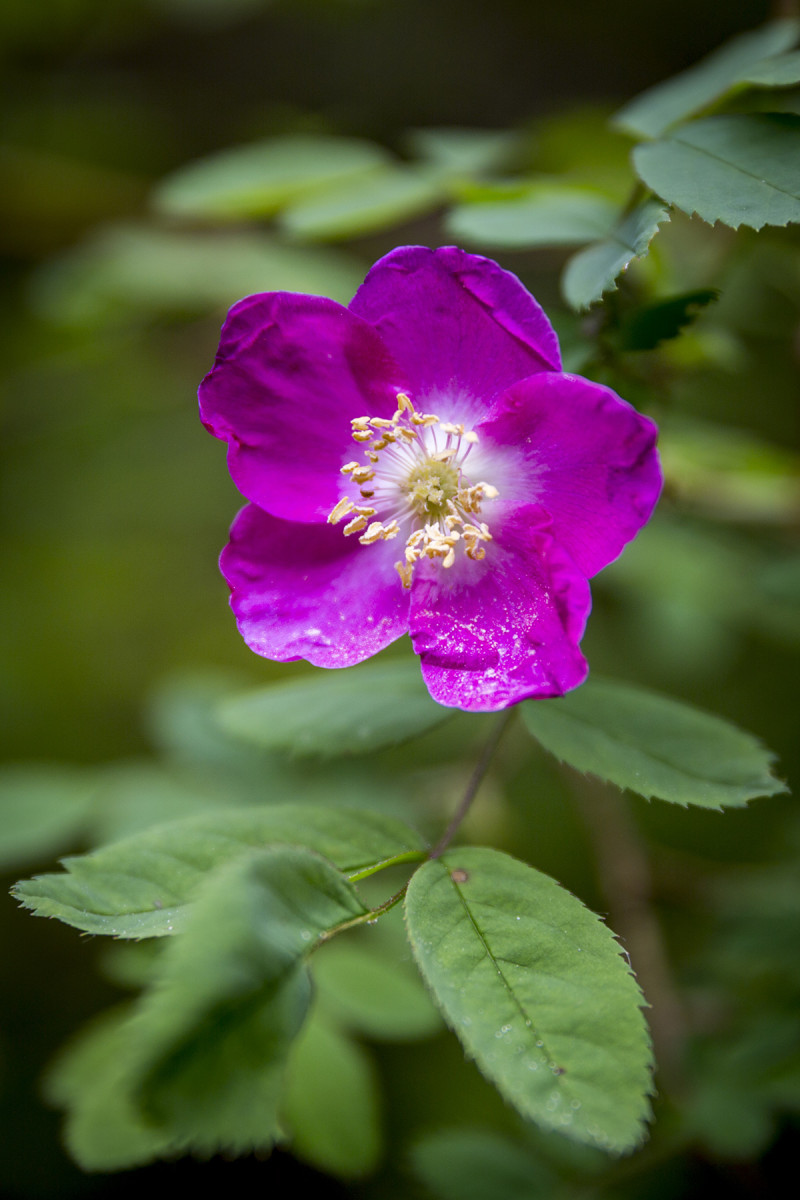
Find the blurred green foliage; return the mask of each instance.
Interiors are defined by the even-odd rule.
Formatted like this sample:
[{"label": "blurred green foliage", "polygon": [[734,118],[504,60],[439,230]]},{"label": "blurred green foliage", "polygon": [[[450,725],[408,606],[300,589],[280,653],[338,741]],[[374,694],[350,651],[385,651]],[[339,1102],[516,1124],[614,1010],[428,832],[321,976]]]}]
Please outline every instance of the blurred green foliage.
[{"label": "blurred green foliage", "polygon": [[[294,796],[402,814],[434,837],[463,788],[474,732],[467,716],[367,762],[291,762],[278,751],[235,744],[210,714],[221,696],[302,672],[255,659],[240,643],[214,563],[239,500],[195,412],[194,390],[211,361],[224,308],[249,290],[289,289],[349,299],[372,259],[400,242],[442,243],[460,236],[519,273],[558,325],[567,367],[606,382],[660,422],[668,488],[652,526],[598,581],[585,649],[594,670],[668,691],[750,728],[779,753],[781,777],[797,778],[796,679],[800,632],[799,494],[796,413],[800,325],[800,246],[796,228],[736,232],[676,213],[602,306],[576,316],[560,299],[559,276],[576,240],[555,228],[565,185],[589,225],[627,201],[632,140],[605,121],[619,103],[768,16],[765,4],[652,3],[646,17],[630,2],[557,6],[380,0],[7,0],[0,10],[3,109],[0,127],[4,546],[2,741],[2,856],[13,872],[51,869],[56,855],[112,841],[173,816]],[[372,1068],[356,1038],[410,1040],[372,1048],[384,1097],[385,1164],[358,1194],[390,1199],[418,1186],[430,1196],[692,1196],[718,1185],[744,1196],[740,1161],[765,1190],[774,1185],[800,1105],[798,970],[800,827],[790,799],[778,796],[723,815],[637,802],[631,818],[649,863],[651,892],[691,1035],[683,1106],[664,1096],[651,1146],[617,1168],[521,1125],[438,1028],[418,991],[393,1016],[381,990],[402,955],[395,940],[372,969],[359,962],[365,935],[320,959],[319,1019],[294,1067],[296,1079],[337,1060],[370,1136],[352,1141],[352,1125],[320,1145],[296,1089],[286,1117],[306,1161],[346,1177],[370,1172],[380,1153]],[[159,1170],[90,1180],[68,1163],[39,1092],[40,1072],[61,1041],[146,971],[146,962],[113,968],[70,931],[5,911],[1,1191],[12,1198],[133,1194]],[[515,734],[464,830],[548,871],[600,912],[609,912],[587,809],[594,794]],[[109,1018],[50,1075],[48,1102],[62,1105],[77,1075],[107,1061],[120,1026]],[[299,1177],[335,1196],[337,1184],[294,1170],[279,1153],[268,1163],[208,1163],[204,1179],[294,1187]],[[796,115],[800,106],[791,60],[750,72],[757,84],[787,81],[776,107]],[[335,1101],[314,1086],[324,1126]],[[510,217],[543,222],[520,238]]]}]

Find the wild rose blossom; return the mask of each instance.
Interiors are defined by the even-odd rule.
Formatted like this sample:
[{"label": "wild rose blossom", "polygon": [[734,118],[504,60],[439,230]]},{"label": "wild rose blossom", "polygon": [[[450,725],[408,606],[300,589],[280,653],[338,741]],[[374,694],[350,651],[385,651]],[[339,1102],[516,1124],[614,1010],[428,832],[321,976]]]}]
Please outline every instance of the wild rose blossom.
[{"label": "wild rose blossom", "polygon": [[286,293],[251,295],[230,309],[214,366],[199,389],[205,427],[227,443],[232,480],[250,502],[237,516],[220,562],[240,631],[252,650],[276,661],[306,660],[320,667],[341,668],[365,660],[408,631],[429,691],[441,704],[473,710],[497,710],[526,698],[558,696],[584,682],[588,667],[578,647],[591,604],[587,579],[616,558],[652,514],[661,486],[654,425],[609,389],[562,371],[557,337],[540,307],[516,277],[488,259],[451,247],[401,247],[376,262],[348,308],[326,298]]}]

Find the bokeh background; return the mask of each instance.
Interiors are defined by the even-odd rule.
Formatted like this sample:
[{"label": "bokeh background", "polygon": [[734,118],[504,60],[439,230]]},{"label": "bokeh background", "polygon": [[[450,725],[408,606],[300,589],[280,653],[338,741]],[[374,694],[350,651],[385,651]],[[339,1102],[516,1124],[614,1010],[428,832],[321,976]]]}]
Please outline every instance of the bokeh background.
[{"label": "bokeh background", "polygon": [[[510,172],[593,174],[613,193],[628,144],[600,132],[606,115],[635,92],[687,66],[728,36],[759,24],[781,8],[752,0],[606,1],[442,0],[6,0],[0,11],[0,190],[3,560],[0,630],[3,668],[1,748],[4,761],[83,765],[145,762],[159,749],[153,697],[188,669],[222,672],[247,684],[294,672],[254,658],[238,638],[215,562],[240,499],[226,476],[223,447],[205,434],[196,417],[195,387],[212,361],[223,312],[243,293],[280,287],[348,299],[372,261],[395,244],[448,242],[443,196],[400,206],[372,228],[309,238],[266,220],[184,220],[159,202],[161,181],[188,162],[229,147],[284,134],[365,138],[402,164],[420,156],[420,129],[463,128],[513,132]],[[625,357],[598,340],[597,318],[567,314],[557,292],[562,250],[499,253],[551,311],[574,365],[610,382],[664,425],[671,484],[652,530],[597,585],[586,650],[594,670],[647,683],[736,720],[780,752],[782,777],[797,767],[795,682],[798,646],[796,424],[800,273],[796,230],[734,234],[680,219],[663,236],[664,246],[619,295],[655,297],[694,287],[721,288],[722,298],[667,350]],[[40,1100],[36,1085],[43,1065],[67,1033],[116,994],[94,971],[91,943],[6,906],[2,918],[5,1016],[0,1031],[3,1149],[0,1191],[10,1197],[133,1195],[150,1176],[177,1182],[253,1180],[288,1188],[298,1177],[291,1163],[172,1165],[120,1177],[84,1176],[58,1147],[58,1118]],[[678,958],[691,964],[694,924],[681,905],[682,886],[695,864],[702,879],[800,851],[800,833],[783,798],[722,816],[641,806],[637,818],[660,855],[659,896]],[[545,798],[531,800],[527,760],[511,758],[503,802],[486,808],[488,831],[603,909],[585,832],[561,803],[566,783],[542,763]],[[387,1109],[401,1145],[415,1130],[471,1113],[502,1126],[500,1107],[460,1065],[458,1048],[440,1040],[441,1085],[417,1083],[432,1051],[386,1050]],[[39,850],[9,863],[10,878],[53,865]],[[700,1194],[711,1169],[701,1164],[673,1194]],[[766,1144],[779,1155],[783,1125],[778,1117]],[[420,762],[436,767],[438,749],[425,745]],[[53,853],[83,848],[79,836]],[[732,1168],[730,1195],[743,1184]]]}]

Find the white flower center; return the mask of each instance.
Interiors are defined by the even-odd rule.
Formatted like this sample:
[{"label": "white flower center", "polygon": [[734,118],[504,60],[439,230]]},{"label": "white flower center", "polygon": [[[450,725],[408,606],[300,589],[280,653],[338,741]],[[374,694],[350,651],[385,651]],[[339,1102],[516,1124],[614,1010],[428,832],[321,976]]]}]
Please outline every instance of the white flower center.
[{"label": "white flower center", "polygon": [[464,466],[479,437],[474,431],[466,431],[464,425],[442,422],[436,415],[417,412],[406,393],[397,393],[398,408],[392,419],[360,417],[351,421],[353,440],[364,445],[367,462],[351,461],[340,469],[359,489],[360,504],[344,496],[327,517],[332,525],[349,516],[343,531],[346,537],[358,533],[363,545],[394,538],[408,529],[403,559],[394,564],[405,588],[410,588],[415,563],[424,557],[449,569],[455,561],[457,546],[463,549],[467,558],[476,561],[486,556],[483,543],[493,540],[485,522],[475,520],[484,501],[497,498],[497,489],[485,481],[470,483]]}]

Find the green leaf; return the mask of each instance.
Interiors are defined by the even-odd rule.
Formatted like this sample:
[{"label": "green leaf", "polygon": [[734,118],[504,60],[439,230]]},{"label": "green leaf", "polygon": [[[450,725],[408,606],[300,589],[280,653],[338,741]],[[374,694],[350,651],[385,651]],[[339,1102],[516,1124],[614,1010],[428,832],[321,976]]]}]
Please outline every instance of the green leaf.
[{"label": "green leaf", "polygon": [[430,1036],[441,1029],[440,1018],[423,987],[415,969],[384,952],[370,940],[369,947],[341,936],[325,946],[314,957],[313,972],[316,992],[321,1011],[346,1028],[372,1039],[392,1041],[409,1041]]},{"label": "green leaf", "polygon": [[412,1148],[411,1159],[415,1175],[441,1200],[551,1200],[558,1180],[529,1150],[507,1137],[481,1129],[454,1129],[440,1131],[424,1138]]},{"label": "green leaf", "polygon": [[96,776],[91,772],[68,766],[26,765],[4,767],[0,775],[0,864],[10,866],[22,865],[34,859],[47,860],[76,840],[88,825],[96,784]]},{"label": "green leaf", "polygon": [[522,1115],[574,1139],[617,1153],[633,1148],[641,1139],[649,1111],[650,1047],[641,1007],[643,998],[613,936],[601,921],[552,879],[501,852],[481,847],[451,850],[439,860],[430,860],[412,876],[405,899],[408,931],[419,967],[448,1021],[482,1071]]},{"label": "green leaf", "polygon": [[378,1114],[378,1091],[372,1064],[362,1048],[313,1012],[290,1051],[281,1116],[294,1153],[317,1169],[346,1179],[362,1177],[375,1169],[383,1149]]},{"label": "green leaf", "polygon": [[165,936],[182,929],[195,893],[209,873],[251,849],[271,844],[301,844],[331,860],[343,871],[357,873],[399,856],[413,859],[423,851],[420,836],[396,819],[366,811],[299,805],[279,805],[206,815],[152,828],[87,855],[63,860],[67,873],[44,875],[15,885],[14,896],[37,915],[55,917],[85,932],[135,938]]},{"label": "green leaf", "polygon": [[717,289],[707,288],[685,293],[636,310],[622,322],[619,332],[619,342],[622,349],[628,351],[642,351],[652,349],[662,342],[676,337],[682,329],[693,322],[700,310],[716,300],[720,296]]},{"label": "green leaf", "polygon": [[760,87],[785,87],[800,83],[800,50],[794,52],[767,58],[747,73],[745,82]]},{"label": "green leaf", "polygon": [[243,1152],[270,1145],[279,1133],[278,1108],[288,1047],[304,1020],[310,999],[310,981],[302,962],[324,933],[368,912],[356,893],[332,864],[303,848],[283,846],[254,851],[222,867],[210,877],[195,904],[182,935],[166,946],[159,981],[143,998],[128,1027],[130,1083],[151,1119],[205,1154],[221,1149]]},{"label": "green leaf", "polygon": [[106,1012],[94,1020],[65,1047],[50,1068],[44,1080],[44,1094],[50,1105],[67,1110],[64,1139],[69,1152],[85,1171],[117,1171],[141,1165],[169,1152],[174,1139],[170,1133],[155,1127],[143,1118],[126,1086],[125,1075],[126,1054],[129,1044],[130,1005]]},{"label": "green leaf", "polygon": [[318,293],[347,303],[363,278],[363,270],[340,251],[281,245],[260,232],[207,233],[156,229],[133,225],[103,227],[80,245],[45,264],[33,275],[29,299],[39,315],[64,326],[101,326],[165,314],[189,315],[228,307],[245,294],[276,290]]},{"label": "green leaf", "polygon": [[773,755],[754,738],[721,718],[633,686],[612,681],[592,679],[575,691],[558,699],[526,702],[520,707],[527,729],[546,749],[571,766],[649,798],[654,797],[680,804],[718,809],[741,806],[754,797],[771,795],[788,790],[769,771]]},{"label": "green leaf", "polygon": [[637,135],[657,137],[674,124],[685,119],[718,99],[739,82],[747,80],[751,71],[761,64],[762,60],[792,48],[797,40],[800,23],[793,19],[775,21],[732,39],[700,62],[677,76],[651,88],[625,105],[614,117],[614,125]]},{"label": "green leaf", "polygon": [[582,244],[606,235],[611,228],[619,208],[604,195],[586,188],[540,183],[527,188],[524,195],[500,201],[461,205],[452,210],[447,219],[447,229],[457,239],[482,245],[512,248],[530,248],[540,246]]},{"label": "green leaf", "polygon": [[178,169],[159,184],[152,197],[155,210],[173,217],[231,220],[271,215],[303,195],[328,188],[344,181],[364,178],[387,162],[387,154],[377,144],[358,139],[326,136],[288,135],[223,151]]},{"label": "green leaf", "polygon": [[393,227],[431,210],[445,197],[441,185],[433,174],[410,167],[389,165],[365,178],[326,190],[321,194],[299,201],[284,211],[278,223],[292,237],[303,240],[334,240],[361,236]]},{"label": "green leaf", "polygon": [[331,757],[370,752],[423,733],[454,714],[432,701],[422,681],[416,661],[369,664],[337,672],[322,671],[293,681],[251,691],[223,702],[219,710],[221,724],[227,731],[262,747],[287,751],[299,755]]},{"label": "green leaf", "polygon": [[709,117],[681,128],[659,141],[638,146],[633,153],[634,166],[645,184],[669,203],[691,215],[695,213],[708,223],[720,221],[736,229],[743,224],[759,230],[764,224],[779,225],[800,221],[800,115],[768,113]]},{"label": "green leaf", "polygon": [[567,263],[561,281],[562,293],[571,307],[577,310],[586,308],[601,298],[604,292],[616,289],[616,277],[628,267],[632,259],[644,255],[660,224],[669,219],[667,210],[657,201],[650,199],[641,203],[626,216],[600,241],[575,254]]},{"label": "green leaf", "polygon": [[519,136],[512,131],[462,128],[433,127],[411,130],[407,136],[408,145],[413,154],[435,167],[441,175],[455,177],[472,176],[502,169],[518,148]]}]

